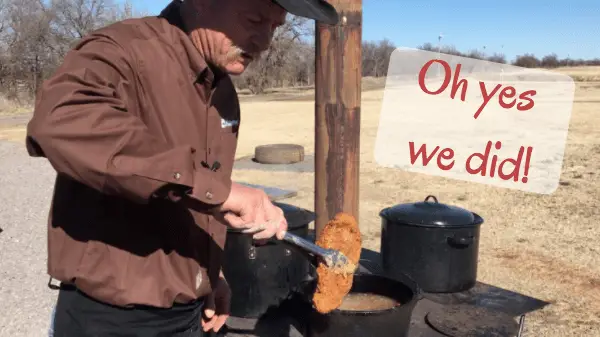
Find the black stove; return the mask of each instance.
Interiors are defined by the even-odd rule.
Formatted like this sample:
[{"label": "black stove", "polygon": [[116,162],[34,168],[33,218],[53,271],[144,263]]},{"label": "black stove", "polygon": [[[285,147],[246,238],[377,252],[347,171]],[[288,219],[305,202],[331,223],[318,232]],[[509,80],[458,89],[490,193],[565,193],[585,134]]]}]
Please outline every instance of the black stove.
[{"label": "black stove", "polygon": [[[408,337],[514,337],[518,335],[519,327],[519,319],[529,312],[540,309],[549,303],[530,297],[478,282],[473,288],[465,292],[446,294],[425,293],[414,308]],[[249,319],[234,317],[230,317],[224,330],[219,336],[230,337],[306,337],[306,302],[292,296],[278,307],[270,310],[258,319]],[[382,274],[379,261],[379,253],[369,250],[363,250],[359,272]]]}]

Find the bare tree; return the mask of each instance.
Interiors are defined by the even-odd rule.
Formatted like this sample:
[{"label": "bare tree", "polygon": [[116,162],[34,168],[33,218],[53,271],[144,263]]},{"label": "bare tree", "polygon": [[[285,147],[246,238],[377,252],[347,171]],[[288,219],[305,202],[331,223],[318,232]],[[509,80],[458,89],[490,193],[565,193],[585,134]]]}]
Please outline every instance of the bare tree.
[{"label": "bare tree", "polygon": [[386,76],[390,60],[391,55],[396,48],[394,44],[389,39],[385,39],[377,42],[371,41],[366,41],[362,43],[362,76],[372,76],[377,77]]},{"label": "bare tree", "polygon": [[379,66],[379,61],[377,57],[377,46],[375,42],[370,41],[366,41],[362,43],[362,76],[376,76],[377,70]]},{"label": "bare tree", "polygon": [[[9,98],[32,101],[44,80],[49,77],[60,64],[64,56],[77,41],[94,30],[116,22],[149,14],[135,10],[130,0],[0,0],[0,93]],[[269,87],[302,86],[314,84],[315,61],[314,32],[315,25],[308,20],[300,17],[289,15],[287,22],[276,30],[271,47],[256,60],[243,75],[232,78],[239,89],[246,88],[257,94],[265,92]],[[391,41],[385,39],[378,41],[362,41],[362,76],[386,76],[391,55],[395,48]],[[570,58],[560,59],[554,54],[545,56],[540,60],[530,53],[517,57],[512,64],[525,67],[546,67],[567,66],[600,65],[600,59],[587,60]],[[451,46],[443,46],[440,51],[446,54],[470,57],[501,63],[507,63],[505,56],[497,53],[487,57],[477,50],[464,53]],[[424,43],[419,49],[434,52],[438,51],[438,44]]]},{"label": "bare tree", "polygon": [[492,62],[506,64],[507,62],[506,58],[504,54],[500,54],[496,53],[491,56],[487,58],[487,60]]},{"label": "bare tree", "polygon": [[131,1],[132,0],[126,0],[116,4],[112,2],[108,12],[105,24],[108,24],[129,19],[134,18],[144,17],[149,15],[149,13],[145,11],[140,11],[135,9]]},{"label": "bare tree", "polygon": [[120,19],[129,18],[133,13],[132,7],[121,8],[111,0],[0,0],[0,89],[4,95],[11,99],[18,100],[30,100],[34,98],[44,80],[57,68],[64,56],[74,43],[94,30]]},{"label": "bare tree", "polygon": [[474,49],[470,51],[466,56],[473,59],[484,60],[486,59],[485,55],[483,52],[476,49]]},{"label": "bare tree", "polygon": [[388,39],[382,39],[378,44],[376,50],[376,57],[379,61],[376,70],[375,76],[377,77],[386,76],[387,74],[389,64],[391,55],[396,48],[394,44]]},{"label": "bare tree", "polygon": [[54,24],[58,27],[58,31],[64,38],[73,40],[82,38],[87,35],[92,31],[102,26],[107,22],[108,6],[110,5],[109,0],[51,0],[51,6],[54,16]]},{"label": "bare tree", "polygon": [[7,26],[8,8],[8,1],[6,0],[0,0],[0,37],[5,31]]},{"label": "bare tree", "polygon": [[513,63],[513,65],[526,68],[534,68],[539,67],[541,62],[532,54],[527,54],[518,56],[517,57]]},{"label": "bare tree", "polygon": [[[8,26],[12,34],[8,40],[8,47],[11,53],[7,59],[10,74],[14,79],[24,81],[24,86],[30,95],[35,95],[45,76],[45,71],[50,70],[53,60],[55,51],[51,27],[52,16],[41,0],[23,0],[12,2],[9,8]],[[12,96],[16,97],[22,87],[14,82],[9,91]]]},{"label": "bare tree", "polygon": [[550,54],[552,55],[548,55],[542,58],[541,62],[541,66],[545,68],[554,68],[558,67],[560,63],[556,54]]}]

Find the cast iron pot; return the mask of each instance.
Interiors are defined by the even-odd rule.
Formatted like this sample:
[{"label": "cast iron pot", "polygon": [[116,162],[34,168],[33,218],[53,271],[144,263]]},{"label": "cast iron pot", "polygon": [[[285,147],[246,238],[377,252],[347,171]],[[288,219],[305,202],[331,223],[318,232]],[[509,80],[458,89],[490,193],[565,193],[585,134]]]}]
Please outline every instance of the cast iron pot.
[{"label": "cast iron pot", "polygon": [[479,215],[458,207],[440,204],[434,196],[428,196],[425,201],[412,204],[403,204],[384,209],[379,213],[382,221],[381,246],[382,266],[386,275],[393,277],[405,274],[412,278],[424,292],[435,293],[449,293],[465,291],[476,285],[480,229],[483,220]]},{"label": "cast iron pot", "polygon": [[[251,235],[242,233],[238,230],[229,229],[225,246],[225,259],[223,267],[223,272],[230,286],[232,294],[231,301],[231,316],[243,318],[257,318],[263,315],[271,307],[276,307],[289,296],[291,292],[305,281],[309,274],[310,262],[303,253],[289,246],[271,240],[266,245],[256,245]],[[284,215],[288,223],[288,232],[307,239],[309,231],[308,224],[315,219],[313,214],[306,210],[291,205],[280,203],[273,203],[284,211]]]},{"label": "cast iron pot", "polygon": [[346,311],[337,309],[327,314],[322,314],[313,309],[309,312],[308,337],[364,337],[368,336],[387,337],[408,337],[412,313],[416,304],[423,297],[417,283],[405,276],[399,276],[394,279],[381,275],[366,273],[356,273],[353,280],[353,284],[350,293],[371,293],[394,299],[400,303],[400,305],[389,309],[369,311]]}]

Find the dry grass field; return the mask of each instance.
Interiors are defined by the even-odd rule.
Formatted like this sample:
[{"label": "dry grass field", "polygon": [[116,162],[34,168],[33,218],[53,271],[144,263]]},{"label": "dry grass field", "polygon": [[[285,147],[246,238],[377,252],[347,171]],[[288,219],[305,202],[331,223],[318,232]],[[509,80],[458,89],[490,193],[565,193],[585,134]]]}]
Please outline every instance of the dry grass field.
[{"label": "dry grass field", "polygon": [[[360,221],[365,247],[379,251],[380,220],[378,213],[382,208],[399,203],[422,201],[429,194],[436,195],[440,202],[456,205],[476,212],[485,218],[480,241],[479,281],[549,302],[545,308],[528,314],[525,335],[533,337],[600,336],[600,219],[600,208],[596,204],[600,199],[600,67],[564,68],[557,71],[571,75],[578,80],[560,187],[552,195],[537,195],[518,191],[383,168],[379,167],[374,159],[374,150],[383,93],[381,80],[365,79],[362,100],[360,184]],[[258,97],[242,95],[242,124],[237,157],[253,155],[255,146],[273,143],[294,143],[304,145],[308,155],[314,150],[314,108],[313,91],[309,88],[298,93],[291,91]],[[234,172],[234,179],[245,182],[297,189],[299,195],[285,202],[313,210],[314,173],[307,173],[239,170]],[[23,127],[12,125],[0,135],[0,139],[23,141]]]}]

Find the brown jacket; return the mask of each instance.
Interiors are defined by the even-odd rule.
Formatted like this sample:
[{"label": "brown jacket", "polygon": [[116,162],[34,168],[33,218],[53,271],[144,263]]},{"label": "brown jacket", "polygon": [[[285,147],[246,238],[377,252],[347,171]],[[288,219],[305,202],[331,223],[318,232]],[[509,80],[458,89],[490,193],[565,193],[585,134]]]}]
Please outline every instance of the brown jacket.
[{"label": "brown jacket", "polygon": [[[75,283],[80,290],[102,301],[123,306],[135,304],[169,307],[175,302],[187,302],[206,295],[219,274],[227,228],[210,216],[210,210],[228,197],[240,119],[238,98],[230,78],[209,68],[183,29],[176,0],[160,16],[128,20],[98,30],[83,39],[66,57],[62,65],[44,85],[38,97],[33,117],[28,126],[27,147],[31,156],[45,156],[57,172],[57,176],[48,225],[48,273],[56,280]],[[168,189],[189,196],[178,203],[163,196]]]}]

